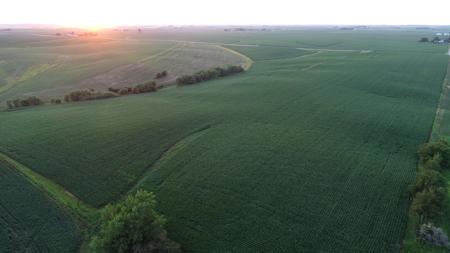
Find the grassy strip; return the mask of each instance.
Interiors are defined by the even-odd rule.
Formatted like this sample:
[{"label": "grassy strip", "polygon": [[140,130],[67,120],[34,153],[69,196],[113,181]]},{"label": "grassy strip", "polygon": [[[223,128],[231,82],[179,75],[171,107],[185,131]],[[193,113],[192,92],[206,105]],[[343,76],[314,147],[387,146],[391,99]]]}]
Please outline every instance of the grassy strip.
[{"label": "grassy strip", "polygon": [[[444,248],[438,248],[433,246],[420,244],[416,239],[416,231],[419,224],[418,217],[409,209],[408,217],[408,221],[404,239],[402,252],[409,253],[439,253],[448,252],[448,250]],[[437,108],[435,117],[429,137],[430,142],[436,141],[442,138],[441,131],[442,122],[447,109],[446,109],[450,95],[449,79],[450,73],[450,63],[447,69],[446,77],[444,78],[442,90]],[[447,203],[444,213],[440,219],[435,220],[434,224],[442,228],[449,236],[450,230],[450,207]],[[450,172],[443,173],[448,185],[450,185]],[[450,189],[449,187],[447,195],[450,201]]]},{"label": "grassy strip", "polygon": [[206,133],[210,126],[205,127],[195,131],[177,142],[164,152],[156,162],[149,166],[147,170],[144,174],[135,185],[128,193],[132,193],[136,191],[142,187],[148,178],[150,174],[159,168],[167,161],[174,157],[178,152],[186,147],[199,137]]},{"label": "grassy strip", "polygon": [[6,161],[8,163],[27,178],[31,183],[44,191],[61,206],[69,211],[72,216],[73,216],[84,226],[91,224],[96,220],[97,214],[97,210],[93,207],[83,202],[79,199],[66,190],[61,186],[42,176],[31,169],[9,157],[4,154],[0,153],[0,160]]},{"label": "grassy strip", "polygon": [[223,49],[233,54],[237,55],[241,57],[245,60],[245,62],[242,66],[244,69],[246,71],[250,69],[254,62],[252,59],[245,55],[229,48],[227,48],[223,46],[216,45],[216,47]]}]

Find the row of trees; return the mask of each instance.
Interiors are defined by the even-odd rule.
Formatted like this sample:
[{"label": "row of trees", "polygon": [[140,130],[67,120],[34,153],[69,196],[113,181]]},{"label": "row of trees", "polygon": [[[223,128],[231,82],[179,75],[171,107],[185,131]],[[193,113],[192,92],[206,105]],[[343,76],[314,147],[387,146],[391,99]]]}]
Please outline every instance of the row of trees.
[{"label": "row of trees", "polygon": [[442,213],[445,206],[447,191],[447,184],[441,173],[444,169],[448,169],[450,164],[450,145],[445,141],[442,140],[438,142],[427,143],[421,146],[418,153],[420,161],[419,164],[419,170],[416,182],[411,187],[411,195],[413,198],[412,209],[418,216],[420,222],[427,221],[436,217]]},{"label": "row of trees", "polygon": [[104,99],[116,97],[119,96],[115,93],[111,92],[104,92],[96,91],[93,89],[87,89],[89,90],[84,90],[74,91],[64,96],[64,101],[67,102],[76,102],[90,100],[100,99]]},{"label": "row of trees", "polygon": [[[450,168],[450,146],[446,141],[440,140],[442,141],[427,143],[421,146],[418,152],[419,158],[419,169],[417,178],[415,183],[411,186],[410,191],[412,199],[413,199],[411,209],[417,216],[420,224],[427,222],[439,217],[444,212],[447,205],[447,182],[443,176],[442,171]],[[424,235],[423,226],[417,230],[416,236],[418,240],[425,243],[436,242],[441,240],[435,240],[427,235]],[[436,247],[441,245],[435,244]]]},{"label": "row of trees", "polygon": [[442,41],[442,42],[446,43],[450,43],[450,37],[448,38],[441,38],[437,36],[435,37],[434,38],[430,40],[430,39],[426,37],[422,37],[419,41],[420,42],[427,42],[438,43]]},{"label": "row of trees", "polygon": [[245,70],[240,66],[230,66],[226,68],[223,68],[217,67],[209,70],[203,71],[198,72],[192,75],[185,75],[178,78],[177,79],[177,84],[180,85],[188,85],[206,81],[238,73],[242,72]]},{"label": "row of trees", "polygon": [[113,205],[109,205],[104,208],[100,220],[100,225],[98,233],[91,239],[90,246],[93,252],[98,253],[108,253],[112,252],[119,253],[142,253],[146,252],[165,253],[180,253],[182,252],[179,244],[169,239],[165,230],[166,219],[155,211],[156,207],[156,201],[153,193],[141,190],[138,190],[135,194],[127,196],[124,200]]},{"label": "row of trees", "polygon": [[19,99],[11,100],[6,101],[7,105],[8,108],[10,109],[22,107],[35,106],[43,104],[42,100],[40,98],[33,96],[23,99]]},{"label": "row of trees", "polygon": [[150,81],[145,83],[137,85],[133,87],[113,88],[111,88],[107,89],[111,92],[112,92],[116,93],[120,95],[124,95],[135,94],[152,92],[157,91],[157,87],[155,82],[154,81]]}]

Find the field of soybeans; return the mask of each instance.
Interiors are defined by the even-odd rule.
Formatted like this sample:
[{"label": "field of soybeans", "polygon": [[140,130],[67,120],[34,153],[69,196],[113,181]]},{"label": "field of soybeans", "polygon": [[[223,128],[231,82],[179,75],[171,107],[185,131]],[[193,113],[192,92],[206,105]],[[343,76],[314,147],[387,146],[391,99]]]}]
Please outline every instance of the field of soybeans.
[{"label": "field of soybeans", "polygon": [[38,189],[32,185],[5,162],[0,160],[0,180],[1,186],[0,197],[0,248],[1,252],[75,252],[77,249],[82,238],[77,227],[63,211],[61,210]]},{"label": "field of soybeans", "polygon": [[[267,32],[225,32],[219,29],[160,31],[151,31],[140,34],[109,32],[99,39],[109,39],[107,50],[94,53],[93,43],[40,39],[36,42],[28,42],[29,36],[15,35],[16,42],[0,43],[0,55],[20,53],[14,47],[27,45],[25,50],[49,51],[74,49],[72,60],[88,61],[80,65],[71,65],[72,75],[60,75],[46,70],[2,92],[0,83],[0,101],[25,94],[34,94],[49,97],[60,95],[56,90],[68,91],[69,83],[62,80],[79,80],[76,70],[95,69],[94,77],[131,64],[137,64],[148,55],[148,66],[152,66],[152,55],[178,54],[159,61],[158,69],[180,64],[168,72],[194,71],[191,65],[208,68],[214,65],[254,63],[246,72],[231,76],[190,86],[171,86],[152,93],[78,103],[67,103],[0,112],[0,152],[16,160],[63,187],[84,202],[98,208],[118,200],[134,189],[142,188],[156,193],[159,211],[168,218],[168,234],[187,252],[400,252],[408,217],[408,186],[415,180],[418,146],[428,140],[448,63],[447,46],[416,42],[419,38],[431,32],[411,29],[386,30],[378,29],[343,31],[331,29],[282,30]],[[218,56],[206,64],[193,64],[193,51]],[[119,53],[118,47],[137,51],[122,57],[108,57]],[[1,180],[17,180],[18,175],[8,173]],[[140,80],[154,74],[149,70],[148,75],[137,78],[126,76],[118,78]],[[190,53],[180,54],[179,47],[188,47]],[[35,226],[19,219],[20,227]],[[47,45],[35,48],[29,45],[34,43]],[[91,63],[87,56],[98,57]],[[64,222],[70,223],[70,217],[63,217]],[[134,44],[139,44],[139,50],[132,49]],[[109,87],[106,83],[94,87]],[[5,200],[0,198],[0,208]]]}]

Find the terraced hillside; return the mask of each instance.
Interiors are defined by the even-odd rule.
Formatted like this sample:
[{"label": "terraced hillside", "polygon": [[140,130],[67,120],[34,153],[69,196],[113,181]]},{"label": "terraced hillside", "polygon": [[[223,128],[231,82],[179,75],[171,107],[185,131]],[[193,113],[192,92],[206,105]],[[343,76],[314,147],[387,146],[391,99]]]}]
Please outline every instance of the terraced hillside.
[{"label": "terraced hillside", "polygon": [[[417,147],[428,138],[448,61],[447,48],[415,42],[422,33],[407,31],[342,32],[325,30],[315,31],[231,34],[223,33],[195,34],[179,39],[179,35],[162,34],[158,41],[188,40],[230,44],[258,44],[258,47],[227,45],[232,49],[252,58],[255,62],[249,72],[188,87],[175,87],[148,94],[57,106],[46,106],[0,113],[0,150],[61,185],[84,201],[97,207],[116,200],[133,188],[143,188],[156,192],[161,212],[168,216],[170,237],[182,244],[187,252],[398,252],[406,224],[408,205],[407,187],[415,179]],[[305,46],[314,50],[296,49]],[[144,40],[156,41],[155,37]]]},{"label": "terraced hillside", "polygon": [[[57,36],[47,31],[41,32],[37,31],[32,33],[14,32],[8,35],[12,41],[0,43],[0,101],[2,105],[8,99],[34,95],[45,99],[62,96],[72,91],[82,89],[94,89],[105,90],[111,87],[120,88],[126,86],[131,86],[154,79],[155,74],[164,70],[168,71],[168,76],[156,81],[162,85],[174,83],[177,76],[189,74],[202,70],[220,66],[245,64],[246,59],[239,55],[217,45],[213,45],[182,42],[166,42],[138,40],[128,40],[124,38],[111,38],[107,37],[91,38],[69,38]],[[40,39],[36,41],[32,41],[36,37]],[[23,43],[28,40],[33,42]]]}]

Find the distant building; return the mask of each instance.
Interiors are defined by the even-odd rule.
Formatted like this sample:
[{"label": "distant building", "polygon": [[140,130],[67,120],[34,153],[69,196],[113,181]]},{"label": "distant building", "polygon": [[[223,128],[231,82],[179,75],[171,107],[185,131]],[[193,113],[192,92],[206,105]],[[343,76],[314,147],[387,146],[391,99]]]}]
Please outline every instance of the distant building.
[{"label": "distant building", "polygon": [[442,35],[447,36],[449,36],[450,34],[450,33],[446,32]]},{"label": "distant building", "polygon": [[442,33],[438,32],[437,34],[436,32],[436,36],[442,36]]}]

